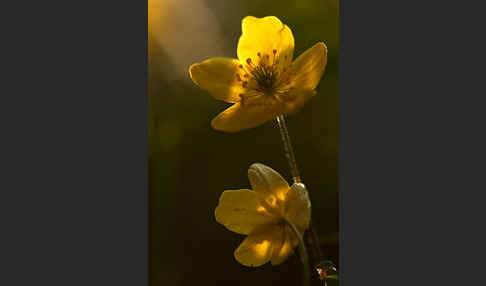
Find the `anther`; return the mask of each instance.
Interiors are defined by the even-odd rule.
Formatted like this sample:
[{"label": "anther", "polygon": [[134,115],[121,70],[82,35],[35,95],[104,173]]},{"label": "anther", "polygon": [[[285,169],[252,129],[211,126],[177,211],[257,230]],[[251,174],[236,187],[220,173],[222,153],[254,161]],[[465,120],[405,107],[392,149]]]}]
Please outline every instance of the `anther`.
[{"label": "anther", "polygon": [[261,57],[261,53],[259,51],[257,54],[258,57]]},{"label": "anther", "polygon": [[247,58],[246,62],[249,64],[251,64],[251,59],[249,58]]},{"label": "anther", "polygon": [[273,51],[274,56],[277,52],[277,50],[275,48]]},{"label": "anther", "polygon": [[242,80],[239,74],[236,74],[237,79],[238,81],[242,81]]},{"label": "anther", "polygon": [[239,68],[243,69],[243,64],[242,66],[240,63]]},{"label": "anther", "polygon": [[250,76],[247,74],[242,75],[246,78],[248,78]]}]

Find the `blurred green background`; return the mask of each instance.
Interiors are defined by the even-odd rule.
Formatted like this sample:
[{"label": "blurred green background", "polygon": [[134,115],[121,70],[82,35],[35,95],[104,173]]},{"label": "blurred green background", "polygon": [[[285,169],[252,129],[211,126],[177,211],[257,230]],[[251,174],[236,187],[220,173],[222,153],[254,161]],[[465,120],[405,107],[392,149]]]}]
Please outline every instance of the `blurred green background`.
[{"label": "blurred green background", "polygon": [[339,265],[338,250],[338,96],[339,8],[338,0],[260,1],[149,0],[149,45],[148,49],[149,123],[149,275],[150,285],[272,285],[300,285],[302,272],[297,252],[280,266],[265,265],[257,268],[248,268],[241,265],[234,259],[233,252],[245,236],[231,232],[215,221],[214,211],[221,193],[228,189],[250,188],[246,170],[252,163],[260,162],[271,167],[291,181],[290,170],[284,155],[282,142],[275,122],[269,122],[257,128],[232,134],[215,131],[210,126],[210,120],[230,104],[215,100],[205,91],[198,88],[189,78],[187,70],[190,64],[212,57],[236,57],[237,40],[241,33],[241,20],[248,15],[259,17],[275,15],[292,29],[295,40],[294,58],[317,42],[324,41],[328,47],[328,64],[322,80],[316,90],[318,95],[311,99],[299,113],[286,118],[299,168],[312,200],[312,218],[317,228],[322,249],[327,258]]}]

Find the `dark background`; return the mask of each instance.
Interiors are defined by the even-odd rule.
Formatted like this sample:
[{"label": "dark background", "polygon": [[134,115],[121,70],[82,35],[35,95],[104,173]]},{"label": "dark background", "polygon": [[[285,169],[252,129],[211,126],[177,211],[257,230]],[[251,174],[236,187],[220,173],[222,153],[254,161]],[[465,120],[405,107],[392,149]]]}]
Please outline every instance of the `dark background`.
[{"label": "dark background", "polygon": [[[245,236],[231,232],[215,221],[214,213],[219,197],[224,190],[250,188],[246,170],[252,163],[261,162],[275,169],[291,182],[290,170],[283,152],[283,148],[276,122],[269,122],[257,128],[233,134],[212,130],[210,120],[229,105],[215,99],[192,83],[187,70],[190,64],[212,57],[236,57],[236,49],[241,30],[241,20],[248,15],[259,17],[275,15],[292,29],[295,40],[294,58],[319,41],[325,42],[329,51],[327,68],[317,90],[317,95],[309,101],[299,113],[288,117],[287,121],[299,168],[312,200],[312,212],[322,249],[329,259],[339,264],[338,239],[338,60],[339,51],[338,1],[279,1],[277,6],[275,1],[183,1],[149,0],[149,236],[149,277],[151,285],[193,285],[197,283],[217,285],[297,285],[301,280],[301,267],[297,252],[280,266],[265,265],[257,268],[248,268],[239,264],[233,257],[233,252]],[[170,7],[170,13],[162,13]]]}]

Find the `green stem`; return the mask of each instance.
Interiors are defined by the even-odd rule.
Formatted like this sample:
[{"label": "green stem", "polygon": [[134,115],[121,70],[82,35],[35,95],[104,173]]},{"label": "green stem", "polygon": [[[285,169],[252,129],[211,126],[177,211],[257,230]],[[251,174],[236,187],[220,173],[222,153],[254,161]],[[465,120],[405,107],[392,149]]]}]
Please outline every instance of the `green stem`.
[{"label": "green stem", "polygon": [[294,224],[288,220],[285,219],[285,221],[290,227],[299,240],[299,254],[303,267],[303,286],[306,286],[310,285],[310,269],[308,256],[306,247],[302,236]]},{"label": "green stem", "polygon": [[285,120],[284,115],[280,115],[276,117],[276,118],[279,128],[282,140],[284,144],[284,146],[285,154],[289,163],[294,183],[300,183],[302,182],[298,168],[290,139]]}]

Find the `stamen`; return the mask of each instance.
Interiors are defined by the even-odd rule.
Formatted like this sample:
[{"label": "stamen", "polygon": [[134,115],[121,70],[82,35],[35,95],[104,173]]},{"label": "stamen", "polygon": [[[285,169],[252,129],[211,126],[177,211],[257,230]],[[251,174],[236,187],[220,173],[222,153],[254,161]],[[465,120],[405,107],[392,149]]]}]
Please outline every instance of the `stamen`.
[{"label": "stamen", "polygon": [[[248,58],[238,66],[243,70],[243,71],[237,75],[238,82],[242,82],[242,87],[246,90],[244,94],[240,95],[242,99],[242,104],[255,104],[252,102],[248,102],[249,93],[255,93],[259,96],[265,95],[265,101],[280,101],[284,100],[285,95],[288,91],[291,83],[291,67],[286,60],[284,65],[280,66],[281,55],[277,49],[272,49],[270,53],[265,53],[260,51],[256,53],[257,57],[254,63],[253,58]],[[282,59],[288,60],[288,55],[284,54]]]},{"label": "stamen", "polygon": [[242,80],[239,74],[236,74],[237,79],[238,81],[242,81]]}]

